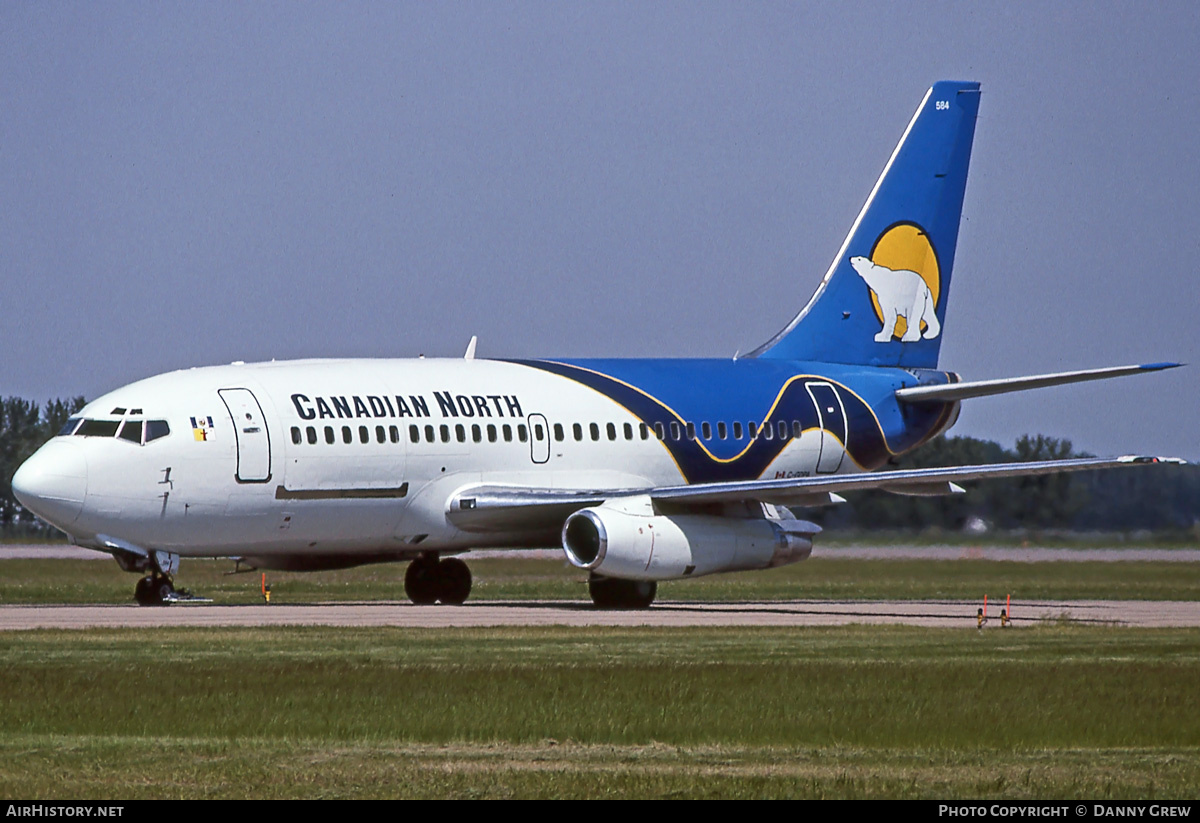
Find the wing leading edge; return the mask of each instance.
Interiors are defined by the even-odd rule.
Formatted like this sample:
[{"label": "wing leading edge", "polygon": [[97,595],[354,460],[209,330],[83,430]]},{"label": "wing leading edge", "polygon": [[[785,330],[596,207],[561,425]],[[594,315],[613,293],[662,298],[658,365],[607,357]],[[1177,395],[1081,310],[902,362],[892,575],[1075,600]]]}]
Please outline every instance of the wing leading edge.
[{"label": "wing leading edge", "polygon": [[804,505],[819,497],[835,498],[840,492],[878,489],[904,495],[938,495],[962,491],[956,482],[1044,475],[1167,463],[1182,464],[1186,462],[1177,458],[1129,455],[1113,458],[1092,458],[900,470],[861,474],[618,489],[570,490],[515,486],[485,485],[470,486],[458,491],[449,502],[447,517],[458,528],[468,532],[487,533],[519,528],[556,529],[574,510],[621,498],[648,496],[653,502],[692,505],[753,501],[782,505]]}]

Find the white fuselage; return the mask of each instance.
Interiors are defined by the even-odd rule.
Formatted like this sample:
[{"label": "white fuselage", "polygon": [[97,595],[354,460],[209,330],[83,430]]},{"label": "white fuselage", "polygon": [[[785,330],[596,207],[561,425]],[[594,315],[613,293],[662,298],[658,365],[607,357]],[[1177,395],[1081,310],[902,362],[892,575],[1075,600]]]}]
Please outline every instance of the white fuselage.
[{"label": "white fuselage", "polygon": [[[125,386],[88,404],[77,416],[89,420],[166,420],[171,434],[141,443],[117,436],[61,436],[44,446],[37,467],[58,484],[46,511],[37,512],[83,544],[102,549],[114,540],[183,556],[411,556],[416,552],[523,545],[553,545],[543,533],[464,534],[447,519],[447,506],[456,490],[483,483],[546,489],[624,489],[686,483],[666,443],[619,403],[576,381],[514,363],[455,359],[413,360],[322,360],[205,367],[165,374]],[[826,471],[856,471],[852,459],[830,461],[831,438],[818,427],[790,439],[762,476],[807,476],[822,462]],[[716,439],[718,421],[695,421],[695,438],[703,443],[703,422]],[[21,484],[33,490],[39,479],[32,467]],[[727,438],[733,436],[732,421],[720,421]]]}]

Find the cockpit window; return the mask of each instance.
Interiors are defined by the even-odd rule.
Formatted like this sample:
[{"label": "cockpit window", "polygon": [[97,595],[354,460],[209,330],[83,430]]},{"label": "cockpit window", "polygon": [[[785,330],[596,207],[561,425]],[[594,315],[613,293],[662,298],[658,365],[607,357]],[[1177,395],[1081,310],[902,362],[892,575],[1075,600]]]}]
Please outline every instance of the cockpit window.
[{"label": "cockpit window", "polygon": [[117,437],[140,445],[166,436],[171,432],[166,420],[156,420],[144,421],[140,419],[114,420],[103,420],[72,418],[60,432],[61,435],[100,437]]},{"label": "cockpit window", "polygon": [[168,423],[164,420],[151,420],[146,422],[145,442],[148,443],[154,440],[167,436],[170,432]]},{"label": "cockpit window", "polygon": [[118,437],[140,445],[142,441],[142,420],[127,419],[124,423],[118,435]]},{"label": "cockpit window", "polygon": [[80,427],[75,433],[78,436],[113,437],[116,433],[121,421],[117,420],[103,420],[85,419]]}]

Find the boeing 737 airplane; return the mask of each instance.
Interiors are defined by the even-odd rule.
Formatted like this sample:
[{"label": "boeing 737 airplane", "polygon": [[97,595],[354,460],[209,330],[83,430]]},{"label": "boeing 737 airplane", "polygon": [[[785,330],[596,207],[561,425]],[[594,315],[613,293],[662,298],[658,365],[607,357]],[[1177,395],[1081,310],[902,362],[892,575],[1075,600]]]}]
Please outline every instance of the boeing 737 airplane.
[{"label": "boeing 737 airplane", "polygon": [[819,528],[791,511],[841,502],[843,492],[875,488],[906,495],[956,494],[964,481],[1135,465],[1159,458],[1084,459],[871,473],[952,427],[963,399],[1168,368],[1166,363],[972,382],[937,368],[979,99],[978,83],[939,82],[927,91],[812,298],[786,327],[752,352],[732,359],[476,360],[474,338],[463,359],[306,360],[203,367],[155,376],[112,391],[90,403],[16,472],[12,486],[21,503],[83,546],[111,553],[123,569],[141,574],[135,599],[146,606],[172,600],[180,557],[231,557],[258,569],[318,570],[408,560],[404,590],[415,604],[462,604],[471,590],[471,572],[457,554],[480,548],[542,548],[560,543],[569,562],[588,572],[591,597],[600,607],[647,607],[655,598],[657,581],[779,566],[806,559]]}]

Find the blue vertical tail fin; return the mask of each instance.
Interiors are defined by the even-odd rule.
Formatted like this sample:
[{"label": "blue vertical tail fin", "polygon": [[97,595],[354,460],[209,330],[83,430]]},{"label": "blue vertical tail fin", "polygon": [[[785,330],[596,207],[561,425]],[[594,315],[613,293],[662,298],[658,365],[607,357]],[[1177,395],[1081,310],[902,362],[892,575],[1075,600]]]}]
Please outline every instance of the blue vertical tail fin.
[{"label": "blue vertical tail fin", "polygon": [[979,83],[940,81],[928,90],[813,297],[788,326],[747,356],[870,365],[933,368],[937,366],[979,99]]}]

